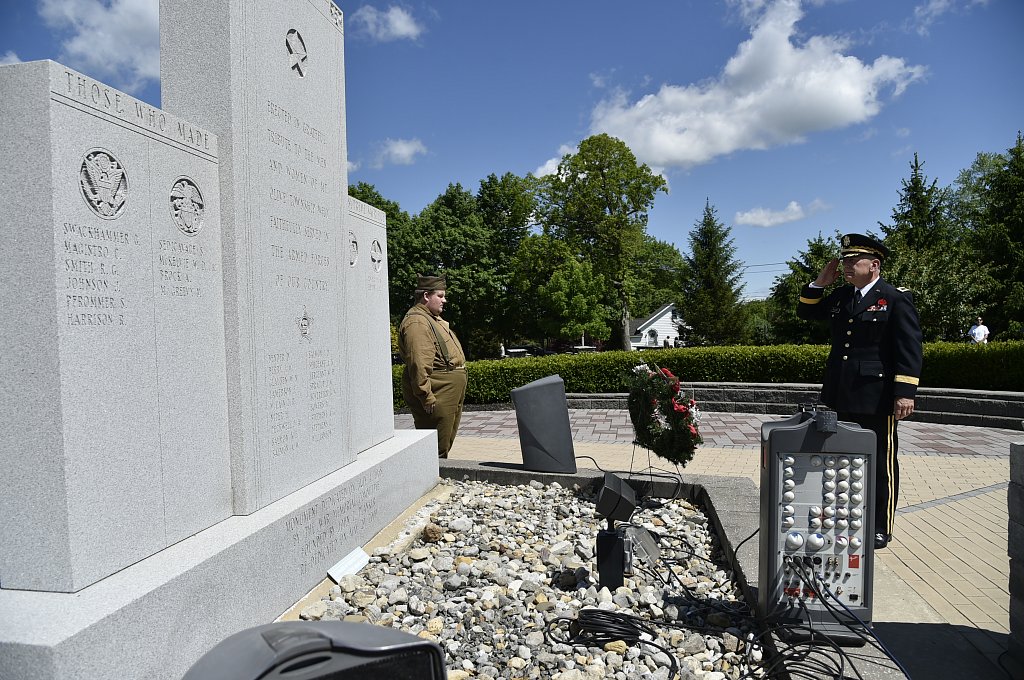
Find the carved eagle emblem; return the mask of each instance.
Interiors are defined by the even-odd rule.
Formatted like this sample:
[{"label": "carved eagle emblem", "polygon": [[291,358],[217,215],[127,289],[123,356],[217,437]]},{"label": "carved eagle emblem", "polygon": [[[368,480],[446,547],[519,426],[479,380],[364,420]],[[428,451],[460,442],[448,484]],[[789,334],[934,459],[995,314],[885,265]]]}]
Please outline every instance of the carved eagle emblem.
[{"label": "carved eagle emblem", "polygon": [[112,154],[102,149],[95,149],[86,154],[80,170],[80,183],[82,194],[89,206],[96,214],[105,219],[116,219],[124,210],[128,193],[128,181],[124,169]]}]

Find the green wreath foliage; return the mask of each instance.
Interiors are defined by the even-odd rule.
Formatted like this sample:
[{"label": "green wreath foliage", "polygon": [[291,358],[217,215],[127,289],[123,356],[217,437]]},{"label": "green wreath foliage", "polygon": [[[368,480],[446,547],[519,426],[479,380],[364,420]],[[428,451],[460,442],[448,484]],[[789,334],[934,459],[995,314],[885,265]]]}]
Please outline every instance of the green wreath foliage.
[{"label": "green wreath foliage", "polygon": [[666,368],[650,368],[645,363],[634,367],[625,377],[629,389],[628,408],[635,435],[634,444],[648,449],[660,457],[684,467],[692,459],[697,445],[703,442],[698,427],[700,412],[695,401],[681,396],[681,381]]}]

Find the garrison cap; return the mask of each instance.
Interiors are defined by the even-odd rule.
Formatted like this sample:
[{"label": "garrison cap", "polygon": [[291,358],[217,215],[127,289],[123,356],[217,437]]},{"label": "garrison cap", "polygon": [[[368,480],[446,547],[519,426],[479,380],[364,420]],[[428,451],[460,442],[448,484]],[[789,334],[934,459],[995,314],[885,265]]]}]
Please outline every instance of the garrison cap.
[{"label": "garrison cap", "polygon": [[430,291],[442,291],[446,290],[446,274],[440,276],[417,274],[417,290]]},{"label": "garrison cap", "polygon": [[851,233],[843,236],[841,240],[842,250],[841,257],[845,258],[850,256],[861,255],[871,255],[883,260],[887,258],[889,254],[889,249],[877,240],[866,235]]}]

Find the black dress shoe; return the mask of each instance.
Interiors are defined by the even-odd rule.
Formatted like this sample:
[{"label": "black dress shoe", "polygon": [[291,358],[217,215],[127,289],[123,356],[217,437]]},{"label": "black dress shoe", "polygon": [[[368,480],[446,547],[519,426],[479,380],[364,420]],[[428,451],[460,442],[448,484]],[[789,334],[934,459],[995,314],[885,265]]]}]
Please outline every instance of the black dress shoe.
[{"label": "black dress shoe", "polygon": [[887,545],[891,538],[891,536],[887,534],[879,532],[874,534],[874,550],[882,549],[886,548]]}]

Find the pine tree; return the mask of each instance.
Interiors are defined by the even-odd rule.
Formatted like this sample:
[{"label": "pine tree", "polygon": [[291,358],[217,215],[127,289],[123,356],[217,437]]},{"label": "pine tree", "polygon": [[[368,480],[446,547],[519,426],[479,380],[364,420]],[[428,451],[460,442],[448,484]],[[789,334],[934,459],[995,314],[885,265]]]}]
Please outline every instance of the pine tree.
[{"label": "pine tree", "polygon": [[682,297],[676,302],[685,325],[683,332],[688,345],[719,345],[742,344],[746,341],[746,311],[742,303],[741,263],[734,258],[736,250],[730,229],[718,220],[715,208],[706,202],[702,219],[695,224],[689,235],[690,255],[685,257],[687,265],[682,284]]}]

